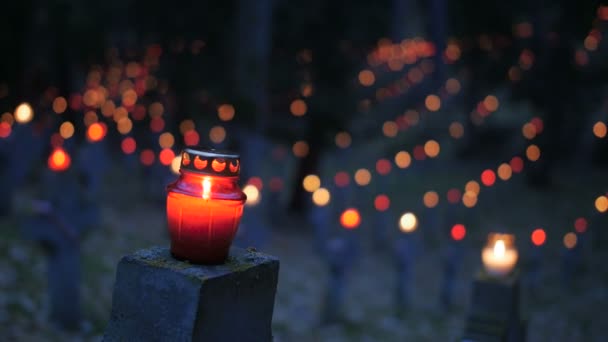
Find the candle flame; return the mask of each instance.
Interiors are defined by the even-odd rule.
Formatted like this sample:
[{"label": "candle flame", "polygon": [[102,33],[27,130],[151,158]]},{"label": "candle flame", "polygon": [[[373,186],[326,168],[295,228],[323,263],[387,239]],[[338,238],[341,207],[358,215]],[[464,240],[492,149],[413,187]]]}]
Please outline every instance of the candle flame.
[{"label": "candle flame", "polygon": [[209,178],[204,178],[202,182],[202,198],[206,200],[207,200],[210,198],[211,186],[211,182]]},{"label": "candle flame", "polygon": [[500,239],[496,241],[493,250],[493,252],[496,257],[504,257],[505,253],[505,242],[502,240]]}]

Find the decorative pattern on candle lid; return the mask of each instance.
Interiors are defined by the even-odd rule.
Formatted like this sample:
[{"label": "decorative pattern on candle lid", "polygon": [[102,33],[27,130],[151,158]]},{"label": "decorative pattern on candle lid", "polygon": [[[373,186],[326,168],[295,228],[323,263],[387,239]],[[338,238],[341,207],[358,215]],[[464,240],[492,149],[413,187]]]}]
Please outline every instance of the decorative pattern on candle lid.
[{"label": "decorative pattern on candle lid", "polygon": [[240,172],[240,158],[239,154],[227,151],[223,151],[212,149],[208,149],[197,147],[192,147],[183,149],[180,170],[186,170],[200,174],[224,176],[238,176]]}]

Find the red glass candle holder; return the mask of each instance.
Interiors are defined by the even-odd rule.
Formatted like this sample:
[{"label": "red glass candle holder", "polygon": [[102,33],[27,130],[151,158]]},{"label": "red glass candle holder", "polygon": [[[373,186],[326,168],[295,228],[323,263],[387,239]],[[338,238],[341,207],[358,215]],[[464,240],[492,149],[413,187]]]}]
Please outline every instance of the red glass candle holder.
[{"label": "red glass candle holder", "polygon": [[178,179],[167,187],[167,214],[171,243],[171,253],[175,258],[201,264],[220,264],[225,262],[232,242],[237,231],[246,197],[237,183],[240,170],[240,162],[238,154],[198,148],[187,148],[183,151],[180,167],[180,175]]}]

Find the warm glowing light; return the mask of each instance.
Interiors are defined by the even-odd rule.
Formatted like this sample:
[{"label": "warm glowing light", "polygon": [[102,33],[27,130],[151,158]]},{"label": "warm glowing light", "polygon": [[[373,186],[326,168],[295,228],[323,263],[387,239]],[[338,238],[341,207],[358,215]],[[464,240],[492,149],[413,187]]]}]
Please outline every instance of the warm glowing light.
[{"label": "warm glowing light", "polygon": [[117,124],[117,128],[118,132],[124,135],[125,135],[132,131],[133,125],[132,121],[128,118],[122,118]]},{"label": "warm glowing light", "polygon": [[389,160],[385,159],[381,159],[376,162],[376,171],[381,175],[387,175],[391,170],[391,164]]},{"label": "warm glowing light", "polygon": [[464,126],[459,122],[452,122],[449,127],[449,133],[452,138],[456,139],[460,139],[464,134]]},{"label": "warm glowing light", "polygon": [[534,162],[540,159],[541,153],[540,148],[536,145],[533,144],[533,145],[528,146],[526,150],[526,156],[530,161]]},{"label": "warm glowing light", "polygon": [[210,177],[204,177],[202,183],[202,193],[201,195],[204,200],[206,200],[210,199],[211,190],[212,184],[210,179],[208,178]]},{"label": "warm glowing light", "polygon": [[159,137],[158,141],[161,148],[172,148],[174,144],[175,140],[173,134],[169,132],[163,132]]},{"label": "warm glowing light", "polygon": [[383,125],[383,134],[387,137],[393,137],[397,136],[399,129],[397,124],[393,121],[386,121]]},{"label": "warm glowing light", "polygon": [[103,124],[99,123],[93,123],[88,127],[87,132],[87,137],[88,141],[92,142],[96,142],[101,141],[104,137],[106,133],[106,130]]},{"label": "warm glowing light", "polygon": [[244,192],[247,197],[246,203],[244,203],[248,206],[254,206],[258,204],[260,202],[261,198],[259,189],[255,186],[251,184],[248,184],[243,187],[242,191]]},{"label": "warm glowing light", "polygon": [[9,124],[9,126],[12,126],[15,120],[14,119],[13,114],[9,113],[10,112],[5,112],[0,117],[0,121]]},{"label": "warm glowing light", "polygon": [[295,116],[302,116],[306,114],[307,110],[307,106],[305,101],[300,99],[295,99],[290,105],[290,112]]},{"label": "warm glowing light", "polygon": [[473,180],[470,181],[465,184],[465,192],[473,192],[473,193],[478,195],[480,191],[480,187],[479,183]]},{"label": "warm glowing light", "polygon": [[358,211],[357,210],[353,208],[348,208],[350,209],[346,209],[341,215],[340,218],[340,222],[343,227],[347,229],[354,229],[358,227],[361,221],[360,215]]},{"label": "warm glowing light", "polygon": [[496,179],[496,175],[493,170],[487,169],[483,171],[481,175],[481,180],[482,184],[488,187],[491,186],[495,183]]},{"label": "warm glowing light", "polygon": [[369,170],[363,168],[357,170],[354,175],[354,179],[356,184],[360,186],[364,186],[368,185],[371,181],[372,176]]},{"label": "warm glowing light", "polygon": [[438,142],[434,140],[430,140],[425,143],[424,147],[424,151],[427,156],[431,158],[434,158],[438,156],[440,152],[440,146]]},{"label": "warm glowing light", "polygon": [[598,122],[594,124],[593,129],[593,134],[598,138],[605,138],[608,130],[606,124],[602,122]]},{"label": "warm glowing light", "polygon": [[489,96],[486,96],[483,102],[484,107],[490,112],[493,112],[497,110],[499,106],[499,102],[496,96],[492,95],[487,95]]},{"label": "warm glowing light", "polygon": [[450,234],[453,240],[458,241],[460,241],[464,239],[466,235],[466,227],[462,224],[454,224],[450,231]]},{"label": "warm glowing light", "polygon": [[569,232],[564,236],[563,241],[564,246],[568,249],[571,249],[575,247],[577,243],[577,237],[575,233],[573,232]]},{"label": "warm glowing light", "polygon": [[576,232],[581,233],[582,233],[586,232],[588,225],[588,223],[586,219],[582,217],[580,217],[576,219],[574,224],[575,230]]},{"label": "warm glowing light", "polygon": [[151,119],[150,124],[150,130],[155,133],[159,133],[160,132],[164,129],[165,125],[165,121],[160,117],[155,117]]},{"label": "warm glowing light", "polygon": [[518,253],[513,244],[514,240],[514,236],[509,234],[501,234],[493,233],[489,235],[488,244],[482,249],[482,259],[485,270],[488,274],[496,276],[505,276],[511,273],[518,259]]},{"label": "warm glowing light", "polygon": [[173,161],[175,157],[175,153],[169,148],[163,148],[159,154],[159,160],[162,165],[169,166]]},{"label": "warm glowing light", "polygon": [[30,104],[28,103],[20,103],[16,108],[14,113],[14,117],[15,121],[21,124],[24,124],[29,122],[33,119],[34,113],[32,108]]},{"label": "warm glowing light", "polygon": [[[87,111],[84,115],[83,121],[85,126],[87,127],[94,123],[98,122],[100,120],[99,119],[95,111],[91,110],[89,111]],[[120,118],[123,119],[128,119],[126,115],[124,118]],[[117,122],[121,121],[119,120],[115,121]]]},{"label": "warm glowing light", "polygon": [[345,132],[340,132],[336,134],[335,141],[336,145],[341,148],[346,148],[350,146],[351,142],[351,137],[349,133]]},{"label": "warm glowing light", "polygon": [[48,167],[53,171],[64,171],[68,169],[71,163],[71,159],[68,153],[64,151],[64,150],[60,148],[56,148],[51,154],[48,159]]},{"label": "warm glowing light", "polygon": [[404,169],[410,166],[411,162],[411,157],[409,153],[405,151],[401,151],[396,154],[394,159],[395,163],[399,168]]},{"label": "warm glowing light", "polygon": [[434,191],[429,191],[425,193],[423,197],[423,201],[424,205],[428,208],[433,208],[437,206],[439,202],[439,195]]},{"label": "warm glowing light", "polygon": [[176,155],[178,156],[175,156],[171,163],[170,168],[173,174],[179,174],[179,169],[180,171],[182,156],[180,155]]},{"label": "warm glowing light", "polygon": [[131,107],[136,103],[137,99],[137,94],[134,89],[129,89],[122,93],[122,105],[126,107]]},{"label": "warm glowing light", "polygon": [[190,130],[185,133],[183,138],[186,146],[194,146],[199,144],[199,142],[200,138],[198,133],[194,130]]},{"label": "warm glowing light", "polygon": [[[128,118],[128,112],[126,108],[121,106],[121,107],[116,108],[113,113],[113,119],[115,122],[119,122],[120,120],[124,118]],[[93,114],[96,112],[90,111],[88,112]]]},{"label": "warm glowing light", "polygon": [[74,126],[71,122],[67,121],[65,122],[64,122],[60,125],[59,132],[62,138],[64,139],[68,139],[73,136],[75,130]]},{"label": "warm glowing light", "polygon": [[193,121],[189,119],[182,121],[179,126],[180,131],[183,135],[184,134],[187,132],[195,129],[195,125]]},{"label": "warm glowing light", "polygon": [[309,145],[304,141],[299,141],[295,142],[292,148],[293,155],[299,158],[303,158],[307,156],[309,152]]},{"label": "warm glowing light", "polygon": [[327,205],[330,201],[331,197],[330,193],[327,189],[323,188],[318,188],[313,192],[312,197],[313,203],[318,206],[323,206]]},{"label": "warm glowing light", "polygon": [[375,77],[373,72],[369,70],[363,70],[359,73],[358,78],[361,85],[368,87],[371,86],[375,83]]},{"label": "warm glowing light", "polygon": [[320,179],[317,175],[311,174],[306,176],[305,176],[302,182],[303,188],[308,192],[313,192],[319,188],[320,188],[321,184],[321,180]]},{"label": "warm glowing light", "polygon": [[417,145],[413,148],[413,156],[415,160],[422,160],[426,159],[427,156],[423,146]]},{"label": "warm glowing light", "polygon": [[532,232],[531,236],[531,240],[534,245],[539,246],[543,245],[545,243],[546,239],[546,232],[541,228],[537,228]]},{"label": "warm glowing light", "polygon": [[441,105],[441,101],[439,97],[439,96],[431,94],[432,95],[428,95],[425,99],[425,105],[428,110],[432,112],[438,111],[440,109]]},{"label": "warm glowing light", "polygon": [[376,196],[374,200],[374,205],[375,209],[382,212],[388,210],[390,206],[390,200],[388,196],[384,194],[379,194],[381,195]]},{"label": "warm glowing light", "polygon": [[409,233],[415,231],[417,227],[418,223],[418,221],[415,215],[416,214],[414,214],[410,212],[405,212],[400,218],[399,222],[400,230],[405,233]]},{"label": "warm glowing light", "polygon": [[510,165],[506,163],[503,163],[498,167],[497,172],[498,176],[501,180],[505,181],[509,180],[512,176],[512,170]]},{"label": "warm glowing light", "polygon": [[595,202],[595,206],[596,210],[602,213],[604,213],[608,211],[608,197],[604,196],[600,196],[596,198]]},{"label": "warm glowing light", "polygon": [[462,201],[464,206],[468,208],[470,208],[474,207],[477,203],[478,200],[477,195],[479,194],[471,191],[466,191],[462,197]]},{"label": "warm glowing light", "polygon": [[12,129],[11,125],[6,122],[2,121],[1,123],[0,121],[0,138],[5,138],[9,137],[12,131]]},{"label": "warm glowing light", "polygon": [[52,107],[54,112],[57,114],[60,114],[65,112],[67,108],[67,100],[63,97],[56,97],[53,101]]},{"label": "warm glowing light", "polygon": [[229,104],[223,104],[219,106],[217,110],[219,119],[223,121],[229,121],[233,119],[235,115],[235,110],[233,106]]},{"label": "warm glowing light", "polygon": [[121,148],[124,154],[131,154],[135,152],[136,148],[136,142],[134,138],[130,137],[127,137],[122,140],[121,144]]},{"label": "warm glowing light", "polygon": [[523,125],[522,129],[522,133],[525,138],[530,140],[536,137],[537,132],[536,131],[536,126],[531,123],[527,123]]},{"label": "warm glowing light", "polygon": [[209,133],[209,137],[212,142],[216,144],[220,144],[221,143],[225,140],[226,136],[226,130],[221,126],[216,126],[212,127]]}]

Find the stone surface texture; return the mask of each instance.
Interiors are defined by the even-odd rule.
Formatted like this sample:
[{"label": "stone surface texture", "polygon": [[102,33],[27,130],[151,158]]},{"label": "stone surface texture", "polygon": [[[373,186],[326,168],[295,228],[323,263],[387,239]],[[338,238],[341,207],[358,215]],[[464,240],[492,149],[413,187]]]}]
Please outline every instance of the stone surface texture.
[{"label": "stone surface texture", "polygon": [[114,291],[110,321],[103,340],[108,341],[272,341],[271,324],[280,262],[274,257],[251,250],[232,248],[228,259],[224,264],[211,266],[192,264],[174,259],[166,247],[151,247],[122,258],[118,266]]}]

